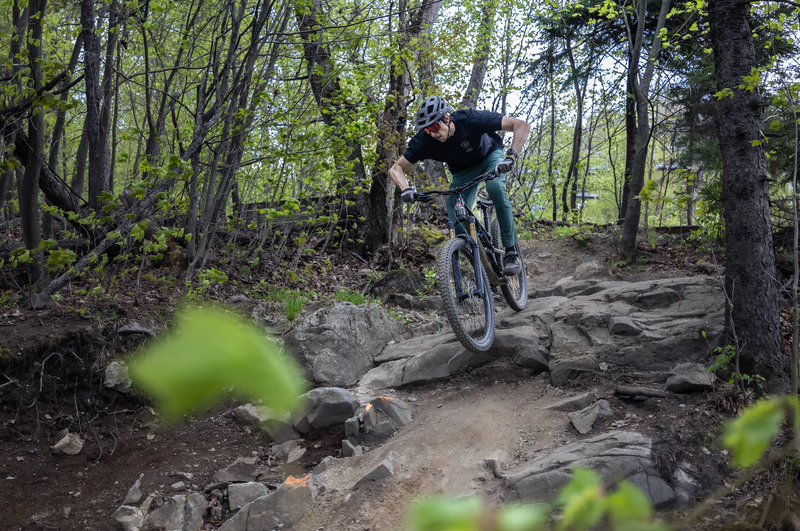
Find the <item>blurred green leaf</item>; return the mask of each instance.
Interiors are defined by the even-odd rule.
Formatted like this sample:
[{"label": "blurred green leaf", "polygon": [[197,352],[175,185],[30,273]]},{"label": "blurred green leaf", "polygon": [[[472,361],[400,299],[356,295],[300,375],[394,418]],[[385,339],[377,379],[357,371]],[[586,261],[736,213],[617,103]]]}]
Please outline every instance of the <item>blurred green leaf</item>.
[{"label": "blurred green leaf", "polygon": [[293,360],[283,355],[265,338],[265,333],[219,309],[185,309],[180,315],[178,328],[165,338],[130,361],[130,374],[135,383],[146,393],[155,399],[167,420],[174,420],[195,409],[208,407],[230,391],[243,398],[254,400],[262,399],[265,406],[279,410],[288,411],[293,400],[305,390],[300,376],[301,372]]},{"label": "blurred green leaf", "polygon": [[412,508],[412,520],[415,531],[480,531],[481,516],[483,512],[483,503],[481,499],[476,497],[471,497],[466,499],[452,500],[437,498],[426,499],[419,502]]},{"label": "blurred green leaf", "polygon": [[573,472],[573,478],[561,491],[556,501],[556,505],[563,505],[562,518],[558,525],[559,529],[566,529],[585,530],[598,522],[602,516],[604,511],[603,492],[599,477],[595,472],[582,468],[575,468]]},{"label": "blurred green leaf", "polygon": [[770,443],[777,434],[781,422],[784,417],[783,401],[778,398],[773,398],[761,401],[746,409],[739,418],[728,424],[725,429],[723,442],[725,446],[731,450],[733,464],[741,468],[749,467],[760,460],[766,451]]},{"label": "blurred green leaf", "polygon": [[627,482],[622,482],[614,493],[608,496],[605,501],[607,511],[614,528],[618,528],[624,525],[633,524],[639,524],[648,521],[652,514],[652,507],[649,498],[639,489],[633,485]]},{"label": "blurred green leaf", "polygon": [[507,507],[501,511],[498,517],[497,527],[497,531],[536,531],[544,528],[550,513],[550,506],[543,504],[531,504],[527,505],[514,505]]}]

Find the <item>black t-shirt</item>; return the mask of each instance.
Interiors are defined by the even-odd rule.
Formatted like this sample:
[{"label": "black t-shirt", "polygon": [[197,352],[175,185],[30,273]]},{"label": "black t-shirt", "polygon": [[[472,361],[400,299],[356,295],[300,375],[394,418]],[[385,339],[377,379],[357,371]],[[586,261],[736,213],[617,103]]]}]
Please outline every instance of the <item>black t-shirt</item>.
[{"label": "black t-shirt", "polygon": [[403,156],[412,164],[425,159],[431,159],[447,163],[451,173],[457,173],[480,163],[492,152],[503,147],[502,141],[497,132],[501,127],[503,115],[495,112],[470,109],[463,109],[450,114],[450,119],[455,123],[455,133],[443,143],[435,139],[420,129],[410,140]]}]

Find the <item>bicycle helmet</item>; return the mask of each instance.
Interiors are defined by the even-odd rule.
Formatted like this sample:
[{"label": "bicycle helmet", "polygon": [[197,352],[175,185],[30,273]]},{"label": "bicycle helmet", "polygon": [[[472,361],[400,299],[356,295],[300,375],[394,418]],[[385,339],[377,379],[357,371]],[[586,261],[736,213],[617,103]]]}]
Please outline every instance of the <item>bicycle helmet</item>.
[{"label": "bicycle helmet", "polygon": [[419,130],[429,126],[443,119],[446,114],[450,112],[448,105],[441,96],[430,96],[421,104],[416,114],[415,125],[415,130]]}]

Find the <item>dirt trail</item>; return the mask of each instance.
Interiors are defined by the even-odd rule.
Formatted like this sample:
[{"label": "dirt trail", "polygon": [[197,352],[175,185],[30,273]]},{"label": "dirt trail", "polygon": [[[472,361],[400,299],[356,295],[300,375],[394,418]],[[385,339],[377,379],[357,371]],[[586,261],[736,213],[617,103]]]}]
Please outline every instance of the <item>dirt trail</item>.
[{"label": "dirt trail", "polygon": [[[612,372],[586,376],[564,388],[552,388],[547,374],[535,375],[503,358],[447,381],[380,392],[402,399],[413,406],[413,421],[381,445],[356,458],[338,459],[325,476],[325,489],[311,512],[292,528],[302,531],[408,529],[404,519],[410,503],[420,495],[443,493],[454,496],[480,494],[492,503],[505,501],[501,483],[479,464],[502,451],[506,465],[512,467],[530,457],[581,438],[563,413],[544,410],[542,406],[590,389],[609,401],[617,419],[628,419],[629,427],[653,437],[665,467],[681,459],[693,460],[704,475],[701,497],[724,479],[716,462],[725,461],[719,450],[708,444],[729,405],[723,397],[688,396],[666,399],[658,412],[645,409],[639,402],[621,400],[612,393],[615,385],[653,384],[630,375]],[[180,425],[160,430],[148,410],[99,386],[95,378],[89,388],[81,378],[90,378],[91,370],[66,354],[51,362],[76,365],[61,382],[60,390],[45,396],[22,392],[40,385],[35,367],[27,380],[0,390],[2,433],[0,437],[0,512],[4,526],[11,530],[58,529],[64,531],[121,529],[110,517],[136,479],[143,473],[142,492],[174,495],[169,486],[179,480],[174,472],[191,472],[191,483],[201,488],[210,483],[214,473],[239,457],[259,456],[263,462],[261,481],[275,487],[289,474],[299,474],[341,449],[342,428],[311,434],[304,444],[309,450],[298,465],[284,467],[269,459],[270,444],[234,419],[232,403]],[[524,252],[532,288],[550,287],[590,257],[612,278],[618,278],[609,271],[613,250],[604,242],[582,247],[567,239],[555,239],[528,245]],[[82,435],[87,443],[78,456],[54,456],[49,450],[65,427]],[[355,491],[350,488],[366,472],[391,454],[394,470],[393,478]],[[630,271],[630,281],[665,276],[665,272]],[[606,422],[584,438],[614,429]],[[19,386],[17,396],[6,392]],[[712,460],[701,448],[714,453]]]}]

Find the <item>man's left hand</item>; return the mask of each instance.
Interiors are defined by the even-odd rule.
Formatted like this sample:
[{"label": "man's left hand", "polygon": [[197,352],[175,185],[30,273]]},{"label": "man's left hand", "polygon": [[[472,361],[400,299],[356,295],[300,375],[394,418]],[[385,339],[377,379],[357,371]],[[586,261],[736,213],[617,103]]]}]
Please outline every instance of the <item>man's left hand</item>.
[{"label": "man's left hand", "polygon": [[504,160],[497,164],[496,168],[495,168],[497,172],[502,173],[506,173],[510,171],[514,163],[514,159],[509,156],[504,159]]}]

